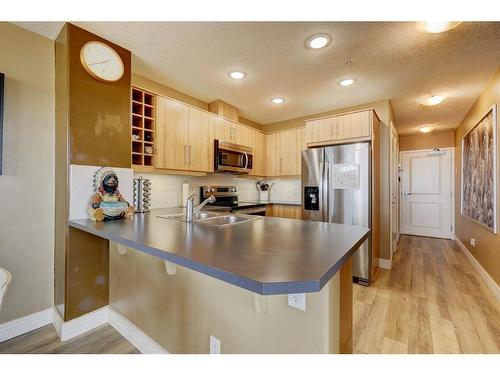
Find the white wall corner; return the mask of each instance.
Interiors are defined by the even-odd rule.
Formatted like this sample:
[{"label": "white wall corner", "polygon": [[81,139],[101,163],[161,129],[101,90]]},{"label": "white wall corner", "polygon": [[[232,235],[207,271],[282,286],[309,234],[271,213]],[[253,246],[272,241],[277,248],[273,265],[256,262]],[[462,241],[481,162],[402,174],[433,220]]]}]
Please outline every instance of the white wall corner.
[{"label": "white wall corner", "polygon": [[495,282],[487,272],[470,252],[464,244],[460,240],[457,236],[453,236],[456,242],[464,253],[467,258],[483,280],[484,280],[487,286],[493,294],[498,301],[500,301],[500,289],[499,285]]},{"label": "white wall corner", "polygon": [[392,260],[385,259],[381,258],[380,257],[378,263],[380,268],[390,270],[392,267]]},{"label": "white wall corner", "polygon": [[2,342],[21,335],[52,323],[53,319],[53,309],[49,308],[29,315],[0,324],[0,342]]},{"label": "white wall corner", "polygon": [[108,312],[109,324],[116,330],[137,349],[144,354],[169,354],[166,350],[157,343],[145,333],[127,319],[114,309],[108,306]]}]

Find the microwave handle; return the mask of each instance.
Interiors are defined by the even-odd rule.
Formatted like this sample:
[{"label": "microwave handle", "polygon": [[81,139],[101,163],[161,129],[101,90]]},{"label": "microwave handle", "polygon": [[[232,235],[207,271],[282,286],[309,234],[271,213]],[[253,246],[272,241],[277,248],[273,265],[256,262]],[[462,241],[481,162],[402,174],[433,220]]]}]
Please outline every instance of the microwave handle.
[{"label": "microwave handle", "polygon": [[244,169],[247,169],[248,165],[248,154],[245,152],[243,153],[245,157],[245,164]]}]

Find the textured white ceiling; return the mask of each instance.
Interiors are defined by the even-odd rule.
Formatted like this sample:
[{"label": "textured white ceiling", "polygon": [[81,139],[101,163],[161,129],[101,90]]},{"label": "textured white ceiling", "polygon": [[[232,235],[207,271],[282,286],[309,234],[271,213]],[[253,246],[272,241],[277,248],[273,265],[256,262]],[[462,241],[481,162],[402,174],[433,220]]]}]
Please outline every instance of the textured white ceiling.
[{"label": "textured white ceiling", "polygon": [[[484,88],[500,63],[500,22],[463,23],[453,30],[440,34],[423,33],[418,23],[398,22],[136,22],[77,22],[76,24],[132,51],[134,72],[206,101],[222,99],[238,107],[244,117],[265,124],[379,100],[391,99],[400,133],[411,133],[424,124],[432,124],[441,129],[456,127]],[[63,23],[22,22],[17,24],[52,38],[58,34]],[[322,50],[311,50],[304,48],[305,38],[316,33],[329,33],[333,38],[329,47]],[[446,95],[448,99],[439,106],[425,107],[419,104],[424,97],[432,94]],[[227,78],[227,72],[232,69],[244,69],[249,76],[243,81],[234,81]],[[340,87],[337,82],[346,77],[353,77],[358,81],[349,88]],[[285,105],[277,106],[269,102],[275,94],[287,98]],[[351,59],[352,65],[344,64]]]}]

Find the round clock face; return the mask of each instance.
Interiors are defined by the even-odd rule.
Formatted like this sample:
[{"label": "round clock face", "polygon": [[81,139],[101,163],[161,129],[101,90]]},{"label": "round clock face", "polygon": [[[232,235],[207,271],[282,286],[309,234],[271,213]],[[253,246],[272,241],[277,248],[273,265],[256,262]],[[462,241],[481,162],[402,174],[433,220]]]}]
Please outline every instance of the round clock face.
[{"label": "round clock face", "polygon": [[116,52],[116,51],[109,46],[101,42],[96,41],[92,41],[85,44],[82,49],[80,55],[81,61],[87,72],[95,78],[108,82],[114,82],[120,79],[124,73],[124,66],[120,57]]}]

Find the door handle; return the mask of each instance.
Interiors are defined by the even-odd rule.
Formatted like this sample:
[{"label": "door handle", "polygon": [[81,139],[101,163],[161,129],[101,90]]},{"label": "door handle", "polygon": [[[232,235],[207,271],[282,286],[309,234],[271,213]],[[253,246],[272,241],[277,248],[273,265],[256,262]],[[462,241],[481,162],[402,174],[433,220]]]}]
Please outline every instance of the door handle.
[{"label": "door handle", "polygon": [[400,194],[402,194],[402,196],[409,196],[413,194],[410,192],[405,192]]},{"label": "door handle", "polygon": [[244,151],[245,163],[244,169],[247,169],[248,165],[248,154],[245,152]]}]

